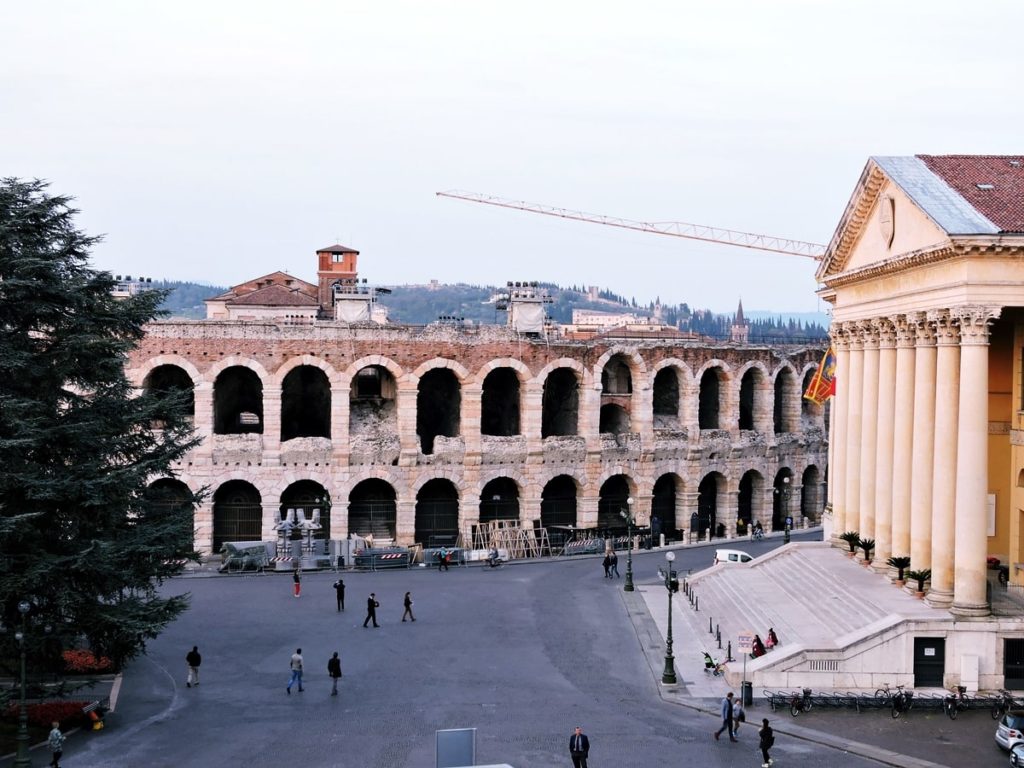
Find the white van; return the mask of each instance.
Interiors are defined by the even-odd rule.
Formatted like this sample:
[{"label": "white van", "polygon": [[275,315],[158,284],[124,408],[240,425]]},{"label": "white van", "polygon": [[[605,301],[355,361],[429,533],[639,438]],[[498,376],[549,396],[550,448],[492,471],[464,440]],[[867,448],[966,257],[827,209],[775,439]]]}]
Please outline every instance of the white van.
[{"label": "white van", "polygon": [[724,549],[717,549],[714,556],[713,566],[722,563],[730,564],[739,563],[745,563],[750,562],[753,558],[748,554],[740,550]]}]

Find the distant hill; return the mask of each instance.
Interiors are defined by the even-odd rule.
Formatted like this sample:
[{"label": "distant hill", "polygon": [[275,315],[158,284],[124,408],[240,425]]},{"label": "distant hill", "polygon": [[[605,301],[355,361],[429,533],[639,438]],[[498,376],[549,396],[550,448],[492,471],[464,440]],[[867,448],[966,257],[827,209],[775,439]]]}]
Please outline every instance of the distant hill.
[{"label": "distant hill", "polygon": [[[460,318],[476,324],[505,324],[506,313],[497,309],[493,299],[506,288],[462,284],[404,285],[392,287],[390,295],[381,295],[380,300],[388,309],[390,320],[401,324],[424,325],[434,322],[443,316]],[[541,284],[550,294],[552,302],[548,307],[548,316],[558,323],[571,323],[573,309],[586,309],[610,312],[631,312],[644,317],[653,316],[656,305],[655,301],[644,305],[606,289],[598,292],[596,302],[579,286],[564,287],[551,284]],[[763,341],[800,340],[817,341],[827,337],[828,315],[822,314],[755,311],[744,312],[751,327],[750,337],[753,342]],[[171,291],[162,307],[171,317],[197,319],[206,318],[204,300],[224,292],[228,288],[191,282],[162,280],[153,282],[154,287]],[[707,310],[693,310],[684,304],[661,306],[661,318],[666,324],[714,338],[728,338],[733,315],[717,314]]]}]

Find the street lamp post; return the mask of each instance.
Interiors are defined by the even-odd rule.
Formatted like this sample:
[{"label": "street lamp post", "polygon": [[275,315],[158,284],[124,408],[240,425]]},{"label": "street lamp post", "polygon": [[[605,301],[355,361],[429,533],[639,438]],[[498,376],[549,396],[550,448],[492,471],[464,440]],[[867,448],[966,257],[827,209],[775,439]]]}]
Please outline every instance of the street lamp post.
[{"label": "street lamp post", "polygon": [[665,664],[661,683],[669,685],[678,683],[674,666],[672,627],[672,597],[674,592],[678,591],[678,580],[672,566],[675,556],[674,552],[670,551],[666,553],[667,569],[662,573],[668,595],[668,620],[666,646]]},{"label": "street lamp post", "polygon": [[13,763],[14,768],[30,768],[32,764],[29,748],[29,739],[26,694],[26,656],[25,639],[26,617],[31,608],[30,602],[22,601],[18,605],[18,610],[21,615],[21,629],[14,634],[20,648],[20,700],[19,723],[16,741],[17,746],[16,757]]},{"label": "street lamp post", "polygon": [[633,536],[632,527],[634,523],[633,510],[634,498],[628,497],[626,501],[627,505],[626,509],[620,511],[620,515],[627,521],[627,571],[624,586],[624,591],[629,592],[634,591],[631,554],[632,550]]},{"label": "street lamp post", "polygon": [[790,519],[789,508],[790,486],[791,479],[788,475],[783,478],[782,497],[782,503],[784,519],[784,544],[790,543]]}]

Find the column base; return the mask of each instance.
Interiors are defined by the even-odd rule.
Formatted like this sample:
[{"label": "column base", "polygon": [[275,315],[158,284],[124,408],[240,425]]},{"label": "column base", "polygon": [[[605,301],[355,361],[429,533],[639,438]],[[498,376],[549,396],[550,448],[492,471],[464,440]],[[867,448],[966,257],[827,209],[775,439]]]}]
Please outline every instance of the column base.
[{"label": "column base", "polygon": [[890,566],[882,559],[874,559],[870,567],[875,573],[888,576],[891,570]]},{"label": "column base", "polygon": [[953,604],[954,596],[952,591],[933,589],[927,593],[924,602],[932,607],[939,608],[949,608]]},{"label": "column base", "polygon": [[979,604],[966,604],[954,602],[949,609],[950,613],[956,616],[969,617],[986,617],[991,615],[991,610],[989,604],[985,603]]}]

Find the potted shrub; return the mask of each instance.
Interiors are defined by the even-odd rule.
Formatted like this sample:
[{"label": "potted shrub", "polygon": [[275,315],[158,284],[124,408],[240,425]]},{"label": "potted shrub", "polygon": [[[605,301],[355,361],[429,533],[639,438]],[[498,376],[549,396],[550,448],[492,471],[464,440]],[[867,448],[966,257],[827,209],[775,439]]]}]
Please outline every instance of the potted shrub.
[{"label": "potted shrub", "polygon": [[905,582],[904,575],[905,570],[910,567],[911,561],[909,556],[894,556],[887,559],[887,565],[897,570],[897,577],[895,581],[896,585],[900,587],[904,586]]},{"label": "potted shrub", "polygon": [[860,539],[857,546],[864,552],[864,564],[868,566],[871,562],[871,554],[875,545],[875,539]]},{"label": "potted shrub", "polygon": [[860,541],[859,533],[855,531],[846,531],[839,538],[848,544],[849,548],[848,556],[852,558],[855,554]]},{"label": "potted shrub", "polygon": [[923,570],[912,570],[907,572],[907,577],[917,583],[917,589],[914,594],[919,599],[924,597],[924,584],[931,576],[931,569],[925,569]]}]

